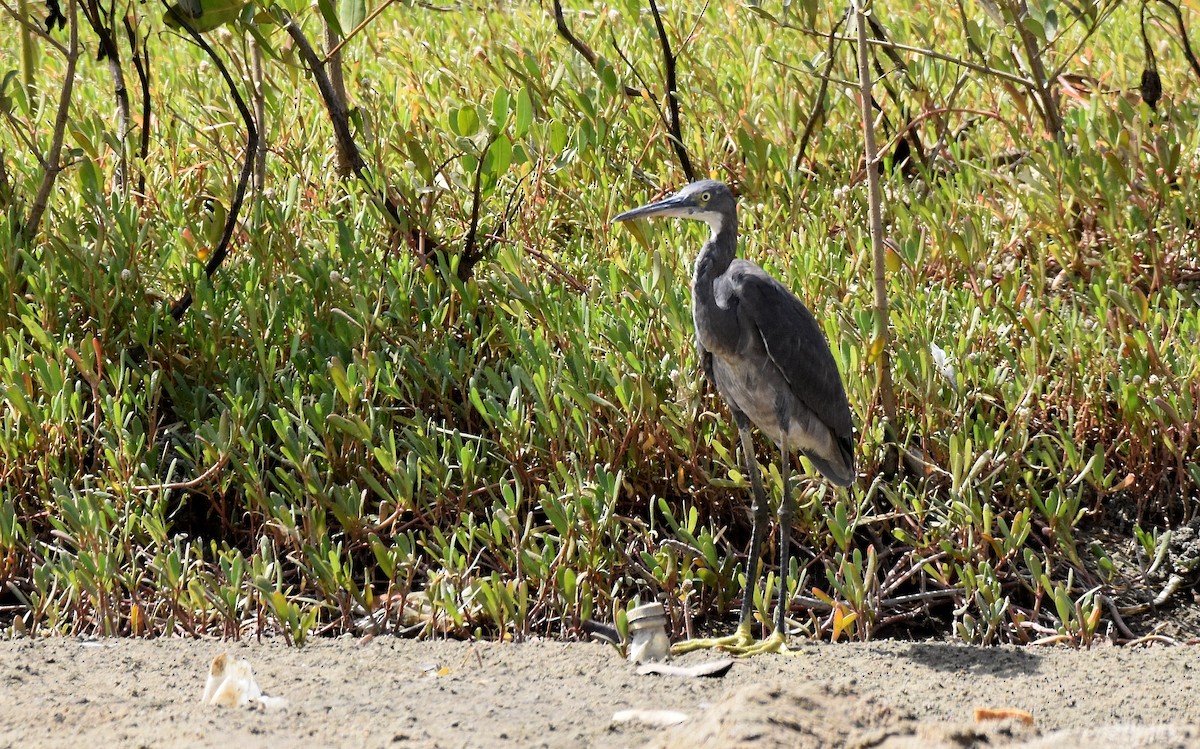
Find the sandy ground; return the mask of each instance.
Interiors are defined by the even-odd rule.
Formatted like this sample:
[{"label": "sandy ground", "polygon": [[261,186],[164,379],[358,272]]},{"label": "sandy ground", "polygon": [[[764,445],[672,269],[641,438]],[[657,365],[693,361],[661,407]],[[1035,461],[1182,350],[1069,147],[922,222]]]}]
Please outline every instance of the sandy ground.
[{"label": "sandy ground", "polygon": [[[638,675],[606,645],[586,643],[500,643],[418,642],[381,637],[367,642],[342,638],[290,649],[281,643],[53,639],[0,642],[0,747],[307,747],[592,747],[873,746],[877,747],[996,746],[1200,746],[1200,651],[1197,647],[982,649],[945,643],[800,644],[795,656],[768,656],[737,662],[723,679],[689,679]],[[211,660],[225,651],[250,660],[263,691],[288,701],[285,709],[218,708],[200,702]],[[677,710],[688,715],[688,722],[671,729],[613,721],[614,713],[629,709]],[[1017,708],[1033,714],[1032,730],[1015,721],[975,723],[975,708]],[[1097,738],[1094,729],[1111,724],[1134,724],[1135,728]],[[698,652],[676,662],[693,665],[715,657]]]}]

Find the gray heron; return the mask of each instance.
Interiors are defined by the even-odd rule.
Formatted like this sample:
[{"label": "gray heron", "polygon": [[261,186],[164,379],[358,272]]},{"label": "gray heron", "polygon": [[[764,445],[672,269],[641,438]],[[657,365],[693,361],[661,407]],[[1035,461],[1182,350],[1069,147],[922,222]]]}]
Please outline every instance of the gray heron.
[{"label": "gray heron", "polygon": [[[812,314],[792,291],[753,262],[736,257],[738,234],[736,200],[727,186],[719,181],[703,180],[692,183],[667,198],[618,214],[613,222],[664,216],[705,221],[712,232],[696,259],[692,287],[695,340],[703,371],[729,406],[738,430],[745,464],[753,490],[753,525],[738,630],[730,637],[682,642],[676,652],[714,646],[745,655],[785,649],[790,530],[796,507],[789,488],[789,454],[801,452],[831,483],[845,488],[855,481],[852,417],[839,371],[827,342]],[[767,639],[756,644],[750,628],[761,548],[769,521],[769,507],[759,474],[750,428],[751,423],[778,445],[781,453],[782,496],[779,509],[780,585],[773,632]]]}]

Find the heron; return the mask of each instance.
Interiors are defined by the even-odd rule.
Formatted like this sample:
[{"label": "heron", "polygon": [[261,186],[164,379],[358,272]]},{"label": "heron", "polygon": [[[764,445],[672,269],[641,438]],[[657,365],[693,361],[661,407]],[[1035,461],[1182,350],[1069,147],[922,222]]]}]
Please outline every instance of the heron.
[{"label": "heron", "polygon": [[[712,231],[696,257],[692,287],[695,345],[704,374],[727,403],[739,434],[745,466],[753,491],[753,523],[739,623],[735,634],[722,638],[689,640],[677,646],[677,653],[712,646],[744,655],[785,651],[790,530],[796,507],[789,488],[789,456],[797,452],[805,456],[820,474],[839,487],[850,486],[855,479],[852,417],[841,376],[827,341],[812,313],[788,287],[749,260],[737,258],[738,229],[736,200],[726,184],[710,179],[691,183],[671,196],[616,215],[613,222],[656,217],[672,217],[704,221]],[[767,639],[756,643],[751,630],[751,616],[758,579],[760,552],[770,520],[768,503],[759,473],[750,427],[752,423],[778,446],[781,456],[782,495],[778,512],[780,583],[773,630]]]}]

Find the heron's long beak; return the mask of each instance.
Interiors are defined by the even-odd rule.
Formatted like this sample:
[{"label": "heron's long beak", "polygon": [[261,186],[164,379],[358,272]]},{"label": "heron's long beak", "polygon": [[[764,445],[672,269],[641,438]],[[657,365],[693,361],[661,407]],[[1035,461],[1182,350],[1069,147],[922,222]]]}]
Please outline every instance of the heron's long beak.
[{"label": "heron's long beak", "polygon": [[693,199],[687,196],[673,195],[662,200],[623,212],[612,219],[613,223],[626,221],[638,218],[667,217],[686,217],[697,207]]}]

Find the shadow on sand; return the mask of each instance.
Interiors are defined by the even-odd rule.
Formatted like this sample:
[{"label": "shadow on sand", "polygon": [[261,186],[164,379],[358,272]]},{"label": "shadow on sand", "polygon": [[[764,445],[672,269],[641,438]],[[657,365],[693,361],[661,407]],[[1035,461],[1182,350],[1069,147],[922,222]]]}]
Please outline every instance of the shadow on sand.
[{"label": "shadow on sand", "polygon": [[945,643],[913,643],[898,653],[914,662],[936,670],[985,674],[1001,677],[1035,674],[1041,669],[1042,656],[1029,650],[1003,646],[991,647],[976,647],[965,645]]}]

